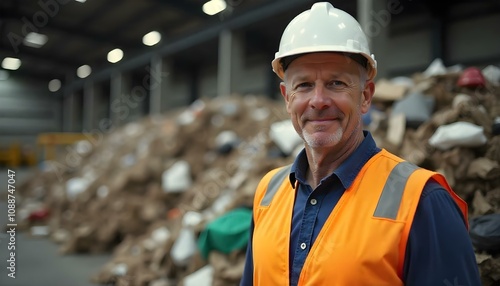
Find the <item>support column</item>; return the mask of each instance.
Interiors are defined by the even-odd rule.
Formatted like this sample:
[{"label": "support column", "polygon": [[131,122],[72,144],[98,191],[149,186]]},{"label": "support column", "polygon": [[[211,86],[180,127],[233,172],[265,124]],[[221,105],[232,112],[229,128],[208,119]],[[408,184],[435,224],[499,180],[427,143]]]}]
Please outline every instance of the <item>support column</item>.
[{"label": "support column", "polygon": [[149,106],[149,114],[160,114],[165,111],[169,109],[169,97],[170,97],[169,93],[172,89],[172,84],[171,79],[173,74],[172,69],[172,64],[167,60],[157,55],[151,59],[150,80],[150,84],[149,91],[150,95]]},{"label": "support column", "polygon": [[[357,0],[357,19],[365,33],[368,33],[369,25],[369,24],[372,20],[371,18],[370,11],[373,11],[373,1],[371,0]],[[368,39],[370,47],[372,47],[372,38],[368,36]]]},{"label": "support column", "polygon": [[223,30],[219,36],[218,61],[217,89],[217,96],[226,96],[231,94],[231,79],[232,48],[232,32],[229,30]]},{"label": "support column", "polygon": [[189,82],[190,80],[189,100],[189,104],[193,102],[199,98],[199,83],[200,77],[199,72],[200,74],[200,67],[197,65],[193,65],[195,66],[191,66],[189,74],[190,76]]},{"label": "support column", "polygon": [[88,81],[84,83],[83,92],[83,130],[90,130],[94,128],[95,108],[95,89],[94,84],[92,81]]},{"label": "support column", "polygon": [[111,75],[110,98],[110,118],[113,126],[120,126],[126,122],[130,114],[130,81],[128,77],[122,73],[116,71]]},{"label": "support column", "polygon": [[244,93],[246,87],[248,90],[248,83],[242,82],[242,77],[244,65],[245,46],[243,36],[241,33],[236,33],[229,30],[225,30],[220,33],[219,38],[218,65],[217,92],[219,96],[229,95],[232,93]]},{"label": "support column", "polygon": [[358,9],[357,13],[359,22],[369,41],[371,53],[374,54],[378,64],[378,73],[377,78],[382,78],[388,76],[388,68],[387,64],[390,56],[390,43],[388,33],[391,20],[393,14],[401,13],[402,5],[398,4],[399,2],[383,0],[357,0]]},{"label": "support column", "polygon": [[[73,121],[72,117],[74,105],[74,90],[64,87],[61,102],[61,130],[64,132],[68,132],[72,131],[73,125]],[[65,82],[69,87],[74,80],[74,76],[71,75],[67,75],[65,81]]]},{"label": "support column", "polygon": [[243,78],[244,69],[245,61],[245,40],[242,33],[238,32],[232,32],[231,43],[231,64],[230,69],[231,77],[230,81],[231,85],[231,93],[235,93],[245,94],[246,90],[250,89],[254,87],[254,83]]},{"label": "support column", "polygon": [[279,85],[281,81],[281,79],[277,76],[269,65],[269,67],[266,71],[267,76],[266,77],[266,96],[272,99],[281,99]]},{"label": "support column", "polygon": [[63,124],[62,128],[63,132],[72,132],[73,126],[74,100],[74,95],[71,91],[71,93],[65,94],[62,101],[62,105],[63,113],[62,111]]},{"label": "support column", "polygon": [[449,8],[446,5],[446,3],[436,1],[433,5],[428,5],[428,9],[430,10],[432,23],[431,27],[431,50],[432,60],[439,58],[443,61],[444,65],[447,66],[448,62],[446,55],[447,48],[446,46],[447,40],[446,36],[447,16]]},{"label": "support column", "polygon": [[56,128],[57,131],[60,132],[64,131],[64,121],[63,117],[64,109],[64,98],[65,100],[64,94],[60,96],[59,96],[53,101],[54,103],[52,107],[54,114],[54,124]]}]

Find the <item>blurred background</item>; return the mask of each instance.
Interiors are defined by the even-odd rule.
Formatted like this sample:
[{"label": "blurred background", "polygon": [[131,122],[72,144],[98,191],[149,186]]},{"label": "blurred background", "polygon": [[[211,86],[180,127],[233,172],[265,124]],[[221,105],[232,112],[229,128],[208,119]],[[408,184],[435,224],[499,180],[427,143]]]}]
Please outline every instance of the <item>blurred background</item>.
[{"label": "blurred background", "polygon": [[[310,8],[315,1],[297,0],[143,0],[1,0],[0,5],[0,222],[7,227],[9,191],[16,199],[16,280],[7,276],[8,235],[0,235],[0,285],[237,285],[242,273],[253,193],[261,176],[273,168],[292,162],[302,143],[289,123],[279,91],[279,79],[270,68],[284,28],[297,14]],[[373,108],[364,118],[365,127],[372,132],[379,145],[416,164],[444,173],[458,194],[469,203],[472,218],[489,218],[500,213],[500,40],[497,30],[500,25],[500,0],[361,0],[329,2],[355,17],[363,27],[379,64]],[[475,245],[484,285],[500,285],[499,241]],[[486,241],[498,233],[475,233],[477,241]],[[15,181],[15,193],[8,185]]]}]

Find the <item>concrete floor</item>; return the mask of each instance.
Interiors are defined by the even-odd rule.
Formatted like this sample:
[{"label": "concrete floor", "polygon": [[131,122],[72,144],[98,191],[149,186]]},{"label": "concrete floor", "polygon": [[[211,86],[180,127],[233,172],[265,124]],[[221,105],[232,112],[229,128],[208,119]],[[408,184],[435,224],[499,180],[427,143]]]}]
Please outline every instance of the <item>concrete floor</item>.
[{"label": "concrete floor", "polygon": [[[110,255],[69,255],[63,256],[58,254],[58,246],[46,237],[36,237],[32,236],[28,233],[16,232],[15,251],[16,257],[16,278],[13,279],[8,276],[9,271],[7,267],[10,249],[8,250],[9,237],[4,229],[7,224],[7,169],[0,167],[0,281],[0,285],[5,286],[95,286],[90,281],[90,277],[98,272],[101,267],[110,259]],[[27,169],[16,170],[16,185],[20,185],[21,181],[29,177],[31,170]]]}]

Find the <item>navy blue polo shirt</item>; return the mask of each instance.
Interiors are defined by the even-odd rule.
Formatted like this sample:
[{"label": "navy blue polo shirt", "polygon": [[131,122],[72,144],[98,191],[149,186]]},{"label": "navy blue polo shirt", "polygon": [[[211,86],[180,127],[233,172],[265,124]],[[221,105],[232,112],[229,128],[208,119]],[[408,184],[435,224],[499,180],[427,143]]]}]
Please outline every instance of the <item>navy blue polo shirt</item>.
[{"label": "navy blue polo shirt", "polygon": [[[434,181],[429,181],[423,190],[410,232],[404,266],[403,280],[406,285],[448,285],[452,286],[465,285],[481,285],[478,268],[471,241],[465,226],[463,216],[458,207],[446,190]],[[292,219],[290,245],[290,286],[297,285],[301,270],[310,249],[326,220],[344,192],[353,182],[358,173],[367,161],[380,151],[370,133],[365,131],[365,138],[359,147],[330,175],[322,180],[314,191],[305,179],[308,166],[305,149],[298,155],[291,169],[290,182],[293,186],[297,180],[298,184]],[[253,285],[252,239],[251,238],[247,249],[245,269],[240,285],[245,286]],[[253,235],[253,220],[250,231]],[[306,248],[302,250],[301,244],[305,244]]]}]

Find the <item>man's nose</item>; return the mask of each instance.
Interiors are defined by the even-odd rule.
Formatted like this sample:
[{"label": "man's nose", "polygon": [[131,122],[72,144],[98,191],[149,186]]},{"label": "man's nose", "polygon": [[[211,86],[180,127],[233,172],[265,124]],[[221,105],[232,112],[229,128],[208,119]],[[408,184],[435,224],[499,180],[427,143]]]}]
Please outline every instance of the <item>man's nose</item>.
[{"label": "man's nose", "polygon": [[331,98],[328,90],[322,85],[316,85],[313,91],[312,92],[312,96],[309,103],[312,108],[321,110],[327,108],[331,105]]}]

